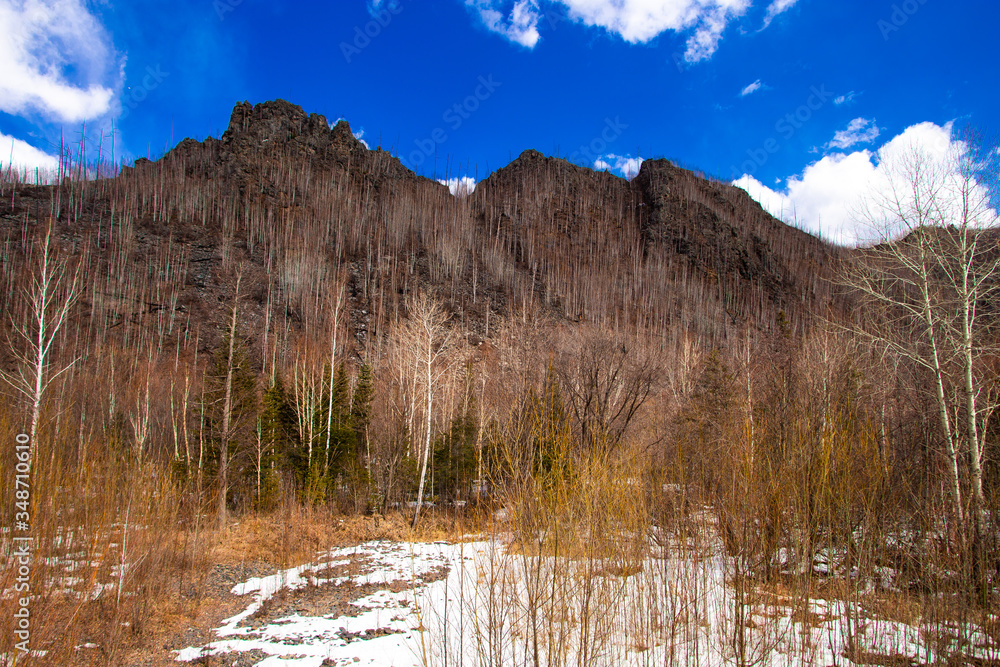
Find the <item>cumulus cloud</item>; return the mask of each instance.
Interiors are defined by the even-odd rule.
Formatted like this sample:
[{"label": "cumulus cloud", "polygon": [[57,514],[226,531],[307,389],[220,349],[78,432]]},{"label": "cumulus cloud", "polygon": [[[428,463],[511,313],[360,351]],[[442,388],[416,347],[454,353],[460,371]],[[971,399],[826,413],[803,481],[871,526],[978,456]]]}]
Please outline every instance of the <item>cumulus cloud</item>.
[{"label": "cumulus cloud", "polygon": [[638,174],[644,159],[640,157],[625,156],[612,154],[608,154],[600,157],[593,163],[593,168],[598,171],[603,171],[616,172],[625,178],[630,180]]},{"label": "cumulus cloud", "polygon": [[541,17],[540,8],[537,0],[516,0],[507,12],[503,10],[508,3],[497,0],[466,0],[466,5],[476,10],[485,27],[491,31],[505,37],[513,42],[530,49],[536,46],[540,38],[538,30],[538,23]]},{"label": "cumulus cloud", "polygon": [[760,79],[759,79],[743,88],[740,94],[740,97],[746,97],[760,90],[763,86],[763,85]]},{"label": "cumulus cloud", "polygon": [[0,133],[0,169],[4,169],[12,164],[15,169],[26,170],[33,170],[37,168],[49,172],[57,170],[58,166],[58,158],[34,147],[22,140]]},{"label": "cumulus cloud", "polygon": [[845,150],[861,143],[870,143],[879,137],[881,131],[873,120],[859,117],[851,121],[845,130],[837,131],[834,137],[826,146],[827,150],[832,148]]},{"label": "cumulus cloud", "polygon": [[907,153],[916,150],[944,168],[951,169],[950,156],[965,153],[965,146],[952,138],[952,127],[950,123],[943,126],[925,122],[910,127],[883,145],[878,152],[867,150],[827,155],[806,167],[802,173],[788,178],[783,189],[770,188],[750,175],[744,175],[732,183],[745,190],[772,215],[812,233],[819,234],[836,243],[851,245],[870,239],[873,232],[860,219],[859,212],[864,201],[889,194],[891,185],[890,171]]},{"label": "cumulus cloud", "polygon": [[[630,43],[646,43],[665,32],[689,34],[684,55],[686,62],[694,63],[711,57],[717,49],[723,33],[731,21],[744,15],[751,4],[751,0],[515,0],[466,0],[466,4],[476,10],[487,28],[523,46],[533,48],[539,41],[538,25],[543,13],[542,3],[562,6],[571,19],[589,26],[600,27]],[[776,0],[771,4],[792,6],[795,0]]]},{"label": "cumulus cloud", "polygon": [[470,195],[475,191],[477,184],[476,179],[466,176],[464,177],[458,177],[447,179],[438,179],[438,182],[448,187],[452,195],[456,197],[464,197]]},{"label": "cumulus cloud", "polygon": [[16,115],[37,112],[50,119],[73,123],[101,116],[110,110],[114,91],[105,84],[108,74],[113,68],[113,56],[109,37],[97,18],[90,13],[82,0],[22,0],[0,2],[0,32],[4,37],[0,42],[0,111]]}]

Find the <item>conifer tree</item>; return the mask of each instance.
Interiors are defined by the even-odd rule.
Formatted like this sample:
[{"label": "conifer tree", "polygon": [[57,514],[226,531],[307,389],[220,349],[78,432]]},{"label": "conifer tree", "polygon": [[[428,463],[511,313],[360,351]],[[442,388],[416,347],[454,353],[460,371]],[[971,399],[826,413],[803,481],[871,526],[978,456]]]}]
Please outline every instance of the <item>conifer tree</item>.
[{"label": "conifer tree", "polygon": [[354,432],[358,458],[368,458],[368,430],[371,419],[371,404],[374,393],[374,385],[372,367],[365,362],[359,370],[351,404],[350,419]]},{"label": "conifer tree", "polygon": [[434,459],[436,484],[442,496],[458,499],[468,496],[478,463],[476,448],[479,426],[477,418],[477,407],[470,364],[468,365],[463,399],[448,431],[440,436],[436,442]]},{"label": "conifer tree", "polygon": [[288,466],[288,459],[295,446],[295,416],[280,377],[275,377],[273,384],[263,394],[258,433],[258,452],[256,464],[257,480],[256,499],[255,504],[260,509],[272,508],[277,496],[279,472]]},{"label": "conifer tree", "polygon": [[218,517],[221,528],[228,522],[228,509],[231,481],[235,476],[231,475],[231,464],[235,461],[240,464],[239,457],[244,451],[246,427],[255,421],[256,395],[256,377],[249,363],[246,344],[237,332],[238,316],[238,297],[234,301],[230,322],[217,349],[206,379],[207,388],[204,405],[206,429],[205,435],[217,448]]}]

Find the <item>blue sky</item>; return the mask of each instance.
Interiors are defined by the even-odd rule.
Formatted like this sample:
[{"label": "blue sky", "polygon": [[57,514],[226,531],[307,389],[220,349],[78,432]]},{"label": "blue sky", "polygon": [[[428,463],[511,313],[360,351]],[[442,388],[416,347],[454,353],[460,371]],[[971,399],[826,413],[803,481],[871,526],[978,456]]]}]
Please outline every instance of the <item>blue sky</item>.
[{"label": "blue sky", "polygon": [[850,201],[878,170],[877,150],[908,142],[946,146],[952,128],[970,124],[988,131],[997,130],[998,82],[993,35],[1000,13],[995,3],[969,0],[467,0],[343,0],[336,2],[270,2],[263,0],[178,0],[168,3],[139,0],[0,0],[0,101],[0,163],[51,166],[61,136],[77,145],[85,125],[92,156],[104,134],[104,155],[110,158],[113,127],[115,159],[159,154],[185,137],[220,136],[236,101],[289,100],[332,121],[344,117],[367,144],[393,151],[411,168],[432,178],[483,178],[529,147],[629,177],[644,158],[663,157],[728,181],[737,181],[776,215],[845,243],[853,238]]}]

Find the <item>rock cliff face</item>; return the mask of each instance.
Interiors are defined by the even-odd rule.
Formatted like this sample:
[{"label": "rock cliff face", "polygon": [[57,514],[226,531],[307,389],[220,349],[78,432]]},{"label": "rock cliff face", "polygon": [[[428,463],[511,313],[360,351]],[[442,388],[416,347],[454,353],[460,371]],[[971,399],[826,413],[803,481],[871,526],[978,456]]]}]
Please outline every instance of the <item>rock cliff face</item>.
[{"label": "rock cliff face", "polygon": [[[191,176],[197,175],[204,178],[224,177],[229,178],[261,173],[261,168],[281,161],[296,162],[312,171],[354,170],[361,175],[376,166],[386,177],[403,181],[420,180],[438,187],[436,182],[418,176],[403,166],[399,159],[379,149],[370,150],[355,137],[347,120],[340,120],[332,126],[322,114],[305,114],[301,107],[283,100],[276,100],[255,105],[245,102],[238,103],[233,109],[228,127],[220,139],[208,138],[203,143],[189,138],[183,140],[159,162],[186,162]],[[147,167],[151,162],[137,159],[137,167]]]},{"label": "rock cliff face", "polygon": [[780,310],[800,324],[838,304],[829,282],[842,251],[771,217],[741,189],[707,179],[664,160],[645,160],[638,175],[630,182],[607,173],[600,173],[528,150],[515,161],[487,178],[475,192],[473,213],[483,226],[505,240],[513,259],[540,276],[547,289],[556,294],[565,314],[576,319],[602,319],[610,308],[620,315],[632,309],[631,322],[652,327],[680,327],[714,337],[725,337],[730,329],[744,325],[771,327]]},{"label": "rock cliff face", "polygon": [[[707,179],[664,160],[648,160],[631,181],[529,150],[488,177],[468,197],[453,197],[445,186],[407,170],[393,155],[358,142],[346,120],[331,126],[324,117],[281,100],[254,105],[237,103],[228,128],[220,139],[184,140],[157,162],[142,160],[103,187],[86,191],[83,202],[58,214],[76,246],[92,243],[95,260],[111,266],[126,257],[155,268],[169,251],[184,254],[187,264],[174,277],[172,303],[188,317],[216,329],[233,294],[231,275],[240,266],[246,277],[248,319],[256,327],[271,325],[276,307],[288,326],[306,328],[324,317],[326,294],[343,284],[350,299],[348,319],[356,342],[363,346],[401,314],[407,292],[432,288],[469,333],[484,336],[489,318],[524,307],[543,309],[557,319],[644,331],[663,338],[691,335],[719,343],[746,327],[773,328],[781,311],[794,326],[808,327],[816,314],[843,307],[828,281],[842,252],[769,216],[740,189]],[[114,295],[114,307],[95,302],[93,316],[129,320],[128,303],[150,295],[124,292]],[[38,188],[5,213],[8,221],[20,220],[25,210],[41,211],[46,191]],[[152,268],[135,285],[155,285],[164,278]]]},{"label": "rock cliff face", "polygon": [[[336,165],[342,168],[364,167],[371,159],[388,155],[378,151],[369,151],[353,134],[347,121],[341,120],[332,126],[323,115],[307,114],[298,106],[282,100],[277,100],[252,106],[248,101],[237,104],[232,113],[229,125],[220,142],[220,154],[231,162],[253,161],[263,154],[279,154],[311,162],[315,167],[330,168]],[[388,161],[395,166],[390,175],[397,178],[413,178],[413,174],[394,158]]]},{"label": "rock cliff face", "polygon": [[755,283],[776,306],[787,307],[797,301],[805,303],[818,296],[824,301],[831,299],[833,294],[815,294],[816,278],[829,278],[839,251],[805,232],[792,228],[769,215],[742,189],[701,178],[664,160],[652,160],[645,163],[632,184],[644,207],[639,220],[646,246],[667,254],[673,253],[718,276],[731,276],[742,281]]}]

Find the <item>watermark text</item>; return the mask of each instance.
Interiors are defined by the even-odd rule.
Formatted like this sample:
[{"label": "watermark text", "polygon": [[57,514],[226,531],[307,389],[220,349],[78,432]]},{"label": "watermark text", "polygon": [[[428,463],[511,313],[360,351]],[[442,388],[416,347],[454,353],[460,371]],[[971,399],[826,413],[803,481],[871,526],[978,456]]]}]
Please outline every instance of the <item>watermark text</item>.
[{"label": "watermark text", "polygon": [[14,589],[16,602],[13,623],[16,651],[25,657],[29,652],[31,624],[30,605],[30,586],[33,538],[31,536],[31,462],[32,451],[30,437],[25,434],[16,435],[15,511],[12,534],[14,547],[13,564],[16,568]]}]

